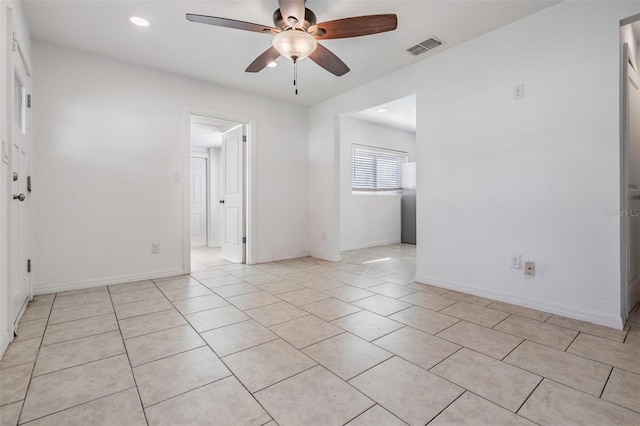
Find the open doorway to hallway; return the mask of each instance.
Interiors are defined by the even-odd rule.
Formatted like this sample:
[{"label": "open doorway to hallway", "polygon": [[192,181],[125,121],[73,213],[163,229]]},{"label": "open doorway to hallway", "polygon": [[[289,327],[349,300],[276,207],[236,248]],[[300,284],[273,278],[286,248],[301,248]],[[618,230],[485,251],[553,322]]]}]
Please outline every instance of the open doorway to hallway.
[{"label": "open doorway to hallway", "polygon": [[[416,95],[403,98],[340,116],[340,246],[341,252],[381,246],[397,245],[398,253],[412,251],[415,258],[416,227]],[[385,263],[389,262],[382,257],[364,260]]]},{"label": "open doorway to hallway", "polygon": [[207,116],[191,114],[190,119],[190,250],[191,272],[201,271],[219,265],[244,262],[245,258],[242,240],[244,235],[244,214],[243,203],[245,191],[242,178],[244,174],[244,149],[243,144],[244,124]]},{"label": "open doorway to hallway", "polygon": [[624,317],[633,315],[640,303],[640,121],[637,119],[640,115],[640,15],[636,15],[622,21],[620,33],[620,38],[622,58],[621,69],[622,73],[621,90],[621,168],[621,207],[620,211],[621,223],[621,293],[623,312]]}]

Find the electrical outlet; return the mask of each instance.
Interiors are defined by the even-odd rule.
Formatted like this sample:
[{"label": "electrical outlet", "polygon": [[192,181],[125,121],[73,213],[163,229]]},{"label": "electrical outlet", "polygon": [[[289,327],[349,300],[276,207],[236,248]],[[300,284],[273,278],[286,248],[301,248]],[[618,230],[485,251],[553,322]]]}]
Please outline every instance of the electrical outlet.
[{"label": "electrical outlet", "polygon": [[522,99],[524,96],[524,84],[518,84],[513,87],[513,99],[515,100]]},{"label": "electrical outlet", "polygon": [[534,276],[535,274],[535,262],[527,261],[529,262],[525,262],[525,275],[528,276]]},{"label": "electrical outlet", "polygon": [[154,254],[158,254],[160,251],[160,247],[159,243],[155,242],[152,242],[151,245],[151,253]]},{"label": "electrical outlet", "polygon": [[511,268],[516,269],[520,269],[521,267],[521,256],[519,255],[512,255],[511,258]]},{"label": "electrical outlet", "polygon": [[180,172],[174,172],[174,174],[173,179],[174,183],[181,183],[181,176]]}]

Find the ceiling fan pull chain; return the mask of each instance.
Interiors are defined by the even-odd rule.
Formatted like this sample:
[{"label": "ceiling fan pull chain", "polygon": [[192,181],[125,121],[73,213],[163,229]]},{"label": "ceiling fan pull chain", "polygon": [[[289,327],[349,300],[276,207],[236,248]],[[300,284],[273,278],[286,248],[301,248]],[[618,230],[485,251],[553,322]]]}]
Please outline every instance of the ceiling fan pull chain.
[{"label": "ceiling fan pull chain", "polygon": [[295,90],[295,95],[298,95],[297,80],[297,57],[292,57],[292,58],[294,65],[294,80],[293,82]]}]

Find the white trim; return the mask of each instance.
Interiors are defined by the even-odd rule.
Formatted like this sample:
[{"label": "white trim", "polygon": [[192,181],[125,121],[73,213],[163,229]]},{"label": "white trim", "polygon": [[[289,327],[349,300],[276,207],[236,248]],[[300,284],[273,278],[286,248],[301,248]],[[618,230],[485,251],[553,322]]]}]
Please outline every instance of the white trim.
[{"label": "white trim", "polygon": [[371,242],[352,244],[345,246],[341,247],[341,251],[346,251],[374,247],[386,245],[397,244],[401,243],[401,239],[397,239],[393,240],[375,242]]},{"label": "white trim", "polygon": [[498,292],[464,284],[454,282],[434,277],[423,275],[416,275],[415,280],[417,283],[429,284],[495,300],[509,303],[578,320],[584,321],[612,328],[619,330],[623,330],[623,319],[614,315],[604,315],[597,312],[571,308],[566,306],[535,299],[517,297],[510,293]]},{"label": "white trim", "polygon": [[331,262],[338,262],[342,261],[342,257],[340,255],[334,256],[327,256],[322,254],[318,252],[311,251],[308,255],[314,258]]},{"label": "white trim", "polygon": [[310,253],[307,251],[298,252],[289,254],[281,255],[267,256],[258,258],[256,264],[264,263],[273,262],[309,257]]},{"label": "white trim", "polygon": [[27,77],[31,77],[31,67],[26,58],[20,44],[17,33],[15,31],[11,33],[12,37],[12,47],[13,51],[18,53],[20,57],[26,73]]},{"label": "white trim", "polygon": [[36,295],[53,293],[72,290],[86,289],[100,286],[117,284],[169,277],[177,276],[183,274],[182,268],[175,268],[173,269],[162,270],[138,274],[124,275],[105,278],[92,279],[79,281],[72,283],[55,283],[39,285],[35,291]]},{"label": "white trim", "polygon": [[[626,118],[626,114],[628,101],[627,82],[628,76],[628,64],[630,57],[630,50],[628,44],[624,43],[622,47],[620,75],[620,156],[620,211],[623,212],[627,210],[628,206],[628,201],[627,197],[628,191],[628,160],[627,156],[628,146],[628,127]],[[629,252],[630,248],[629,243],[629,218],[621,214],[620,219],[620,298],[621,316],[625,322],[629,309]]]},{"label": "white trim", "polygon": [[189,190],[190,180],[190,159],[191,153],[190,120],[191,115],[197,115],[216,118],[240,123],[245,126],[247,139],[246,164],[247,189],[245,208],[247,234],[246,255],[246,264],[256,264],[257,248],[255,244],[257,232],[256,225],[257,219],[256,186],[256,144],[255,135],[256,121],[255,117],[239,115],[190,105],[183,105],[183,168],[182,172],[183,182],[183,262],[184,274],[191,273],[190,244],[190,194]]}]

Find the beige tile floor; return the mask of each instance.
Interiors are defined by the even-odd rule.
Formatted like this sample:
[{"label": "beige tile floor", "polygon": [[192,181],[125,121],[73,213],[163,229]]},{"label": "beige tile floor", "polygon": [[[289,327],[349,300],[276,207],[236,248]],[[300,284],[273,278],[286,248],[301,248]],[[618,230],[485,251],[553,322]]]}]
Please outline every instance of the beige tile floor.
[{"label": "beige tile floor", "polygon": [[122,284],[34,297],[19,326],[17,337],[0,362],[0,425],[66,425],[179,425],[202,424],[237,425],[415,425],[590,424],[595,425],[640,424],[640,312],[633,313],[624,332],[428,285],[414,283],[415,246],[393,245],[343,253],[343,262],[333,263],[308,258],[258,265],[204,265],[189,276]]},{"label": "beige tile floor", "polygon": [[231,263],[227,259],[223,258],[221,248],[202,246],[191,247],[191,272],[201,271],[205,271],[209,269],[213,266],[218,266]]}]

